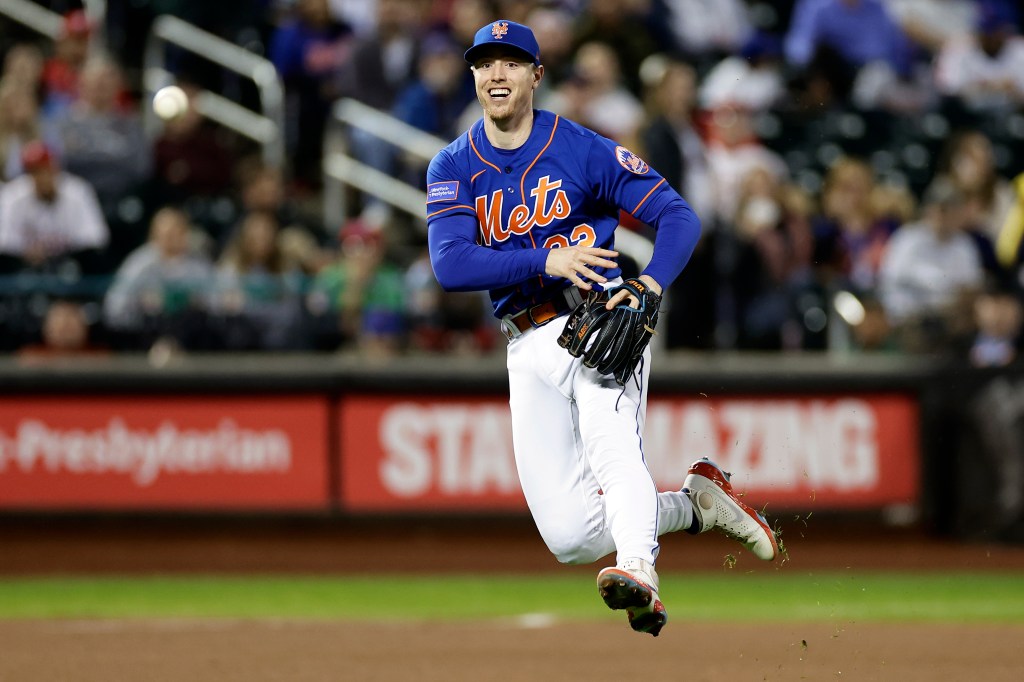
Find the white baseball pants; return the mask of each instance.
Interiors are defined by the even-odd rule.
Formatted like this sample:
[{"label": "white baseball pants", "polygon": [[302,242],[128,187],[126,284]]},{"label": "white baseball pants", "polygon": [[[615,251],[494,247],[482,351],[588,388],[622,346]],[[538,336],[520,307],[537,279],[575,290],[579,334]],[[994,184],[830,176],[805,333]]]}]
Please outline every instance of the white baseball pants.
[{"label": "white baseball pants", "polygon": [[566,321],[563,316],[510,341],[507,359],[515,459],[525,497],[539,531],[551,552],[563,563],[590,563],[616,550],[618,563],[627,558],[641,558],[653,564],[659,552],[658,535],[688,527],[693,519],[689,497],[677,491],[659,493],[644,461],[642,442],[650,364],[650,347],[637,373],[640,382],[630,380],[623,389],[610,377],[588,368],[556,343]]}]

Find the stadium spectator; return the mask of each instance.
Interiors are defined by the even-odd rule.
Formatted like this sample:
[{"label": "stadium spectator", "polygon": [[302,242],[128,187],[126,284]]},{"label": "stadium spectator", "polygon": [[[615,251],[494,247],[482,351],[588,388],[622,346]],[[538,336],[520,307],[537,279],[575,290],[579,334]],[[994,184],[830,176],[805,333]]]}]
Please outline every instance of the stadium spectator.
[{"label": "stadium spectator", "polygon": [[314,326],[317,348],[328,351],[342,346],[356,348],[372,357],[384,357],[394,354],[402,348],[405,332],[405,304],[402,272],[385,257],[385,246],[381,230],[362,220],[356,219],[346,222],[339,234],[340,248],[335,261],[318,274],[307,297],[306,307]]},{"label": "stadium spectator", "polygon": [[380,110],[390,110],[394,105],[397,94],[415,78],[418,57],[422,15],[422,4],[413,0],[377,0],[377,29],[375,33],[358,39],[351,56],[341,73],[340,91],[342,96],[352,97]]},{"label": "stadium spectator", "polygon": [[295,9],[295,17],[278,28],[271,37],[269,54],[285,84],[288,98],[287,137],[292,155],[292,165],[298,177],[316,187],[320,180],[319,162],[322,154],[324,129],[331,103],[339,96],[338,77],[350,56],[354,40],[350,26],[333,19],[327,0],[298,0]]},{"label": "stadium spectator", "polygon": [[91,57],[82,68],[79,80],[79,96],[66,115],[56,122],[59,154],[68,171],[84,178],[93,186],[108,218],[114,214],[118,202],[148,180],[151,169],[151,147],[145,135],[137,108],[127,109],[121,103],[122,74],[118,65],[105,57]]},{"label": "stadium spectator", "polygon": [[18,43],[11,47],[4,56],[3,71],[0,75],[0,81],[18,86],[30,92],[36,99],[38,104],[43,87],[42,78],[44,63],[43,53],[35,43]]},{"label": "stadium spectator", "polygon": [[173,339],[174,345],[189,349],[207,347],[205,314],[214,278],[213,266],[204,254],[193,247],[192,228],[187,215],[179,208],[165,207],[157,211],[150,222],[150,231],[147,243],[133,251],[117,270],[103,303],[103,319],[114,336],[114,346],[123,349],[148,349],[158,341]]},{"label": "stadium spectator", "polygon": [[898,77],[910,76],[912,61],[912,44],[888,12],[883,0],[798,0],[794,8],[790,26],[785,38],[784,51],[788,63],[795,68],[812,71],[822,70],[836,95],[842,100],[849,94],[857,73],[862,67],[877,62],[885,63]]},{"label": "stadium spectator", "polygon": [[697,214],[710,220],[713,214],[715,192],[706,155],[705,144],[697,128],[695,115],[697,78],[696,70],[687,63],[659,56],[650,58],[645,64],[644,70],[648,77],[647,98],[648,120],[640,132],[641,147],[645,160],[663,176],[670,185],[684,196]]},{"label": "stadium spectator", "polygon": [[[573,54],[573,17],[568,11],[554,6],[550,7],[541,5],[531,11],[524,23],[533,29],[540,48],[545,68],[544,82],[557,86],[568,76],[571,69]],[[473,24],[468,36],[464,36],[462,42],[468,47],[472,42],[473,34],[478,27],[486,24],[490,19],[486,17]],[[547,85],[542,82],[542,88]]]},{"label": "stadium spectator", "polygon": [[[398,94],[416,78],[422,28],[421,24],[423,4],[414,0],[377,0],[377,31],[373,34],[358,38],[350,58],[339,77],[340,96],[353,98],[381,111],[391,111],[395,105]],[[393,146],[361,128],[354,128],[349,131],[352,153],[361,161],[386,174],[396,175],[399,163]],[[367,203],[372,204],[374,200],[368,198]]]},{"label": "stadium spectator", "polygon": [[494,324],[490,299],[482,292],[445,292],[436,281],[426,249],[422,254],[411,263],[404,273],[404,294],[406,301],[406,313],[408,328],[408,345],[410,350],[435,353],[452,353],[462,355],[475,355],[489,352],[497,347],[499,334]]},{"label": "stadium spectator", "polygon": [[966,232],[974,240],[982,259],[983,266],[988,276],[1006,286],[1012,285],[1013,274],[1000,264],[996,255],[995,245],[1001,229],[1014,202],[1014,191],[1011,183],[1001,176],[996,168],[994,151],[990,139],[982,132],[975,130],[963,130],[950,137],[937,166],[937,174],[948,178],[965,195],[967,205]]},{"label": "stadium spectator", "polygon": [[972,113],[996,113],[1013,111],[1024,102],[1024,38],[1020,34],[1016,24],[1016,12],[1010,4],[996,0],[985,0],[979,4],[979,12],[974,33],[950,38],[943,46],[936,60],[935,77],[938,90],[944,95],[954,97]]},{"label": "stadium spectator", "polygon": [[700,88],[700,100],[703,108],[712,109],[729,105],[760,111],[772,108],[786,96],[785,81],[783,76],[781,43],[777,37],[771,34],[755,32],[745,42],[739,54],[726,57],[717,63],[707,74]]},{"label": "stadium spectator", "polygon": [[[183,113],[164,122],[163,129],[153,144],[154,172],[159,203],[180,203],[192,197],[217,197],[226,195],[230,192],[234,162],[231,148],[224,138],[221,130],[211,124],[192,106],[188,106]],[[190,99],[197,94],[197,88],[191,84],[178,82]]]},{"label": "stadium spectator", "polygon": [[643,21],[643,17],[633,3],[616,0],[590,0],[586,12],[581,15],[575,25],[573,44],[578,59],[588,44],[599,43],[608,47],[614,55],[614,60],[606,57],[607,61],[614,61],[618,78],[629,93],[639,93],[642,88],[639,72],[640,66],[644,59],[657,51],[672,47],[658,43]]},{"label": "stadium spectator", "polygon": [[626,87],[616,52],[605,43],[596,41],[582,44],[575,54],[574,69],[586,89],[586,102],[581,123],[627,147],[637,147],[639,128],[643,122],[644,112],[641,103]]},{"label": "stadium spectator", "polygon": [[967,215],[966,197],[949,179],[939,177],[927,188],[923,201],[923,214],[919,222],[903,225],[893,234],[882,260],[879,276],[879,291],[888,319],[898,329],[903,347],[912,352],[948,347],[958,326],[957,321],[963,314],[963,304],[984,285],[984,276],[980,257],[974,243],[964,232]]},{"label": "stadium spectator", "polygon": [[281,245],[278,220],[273,213],[259,211],[246,214],[218,262],[217,284],[212,308],[216,314],[224,347],[229,350],[298,350],[303,343],[304,331],[301,325],[302,310],[301,301],[302,275],[296,264],[288,261]]},{"label": "stadium spectator", "polygon": [[742,0],[677,0],[669,3],[670,11],[668,19],[678,45],[684,53],[703,63],[711,63],[723,57],[738,53],[752,30],[748,9]]},{"label": "stadium spectator", "polygon": [[70,258],[86,271],[95,268],[98,252],[106,247],[110,240],[109,230],[93,189],[83,179],[62,170],[46,145],[39,141],[32,141],[22,148],[21,163],[26,172],[0,188],[0,253],[14,256],[21,267],[46,270],[55,267]]},{"label": "stadium spectator", "polygon": [[36,364],[56,359],[104,356],[109,355],[109,349],[92,341],[92,329],[84,305],[74,301],[57,299],[49,303],[42,324],[39,341],[20,348],[17,353],[19,361],[26,364]]},{"label": "stadium spectator", "polygon": [[767,171],[776,181],[788,177],[788,168],[780,155],[763,144],[756,132],[752,113],[744,108],[722,106],[709,113],[706,124],[708,160],[716,195],[716,204],[712,218],[729,227],[735,223],[737,205],[741,186],[749,174],[758,170]]},{"label": "stadium spectator", "polygon": [[[496,0],[451,0],[442,23],[447,26],[455,40],[465,49],[472,45],[475,33],[482,26],[502,15]],[[567,47],[571,46],[571,39],[565,43]]]},{"label": "stadium spectator", "polygon": [[741,187],[734,233],[736,241],[736,262],[731,280],[738,323],[737,347],[744,349],[771,350],[798,350],[804,347],[809,336],[822,330],[813,324],[809,330],[804,321],[808,300],[816,297],[811,263],[813,244],[810,222],[810,202],[797,186],[783,184],[765,169],[756,169],[747,175]]},{"label": "stadium spectator", "polygon": [[45,95],[45,112],[47,116],[58,116],[78,98],[80,74],[90,53],[90,45],[93,28],[85,10],[73,10],[64,15],[59,34],[55,40],[53,56],[46,60],[43,70],[42,78]]},{"label": "stadium spectator", "polygon": [[1016,360],[1020,351],[1022,323],[1024,323],[1024,312],[1020,298],[1012,292],[995,288],[991,288],[978,295],[973,304],[974,319],[976,330],[970,344],[969,355],[970,363],[976,367],[1002,367],[1010,364]]},{"label": "stadium spectator", "polygon": [[280,228],[281,239],[294,246],[304,269],[317,269],[315,265],[319,260],[320,243],[326,241],[322,225],[305,214],[287,189],[283,172],[277,168],[254,159],[246,159],[236,166],[241,213],[245,214],[252,213],[270,213],[275,217]]},{"label": "stadium spectator", "polygon": [[[572,69],[560,83],[549,88],[542,85],[535,96],[539,108],[552,111],[564,117],[574,120],[586,120],[594,95],[592,84],[577,69]],[[467,108],[460,120],[460,127],[464,130],[469,129],[479,118],[479,111],[472,107]]]},{"label": "stadium spectator", "polygon": [[22,173],[21,154],[24,145],[40,138],[39,112],[37,101],[33,92],[18,81],[5,78],[0,81],[0,183],[12,179]]},{"label": "stadium spectator", "polygon": [[912,214],[912,207],[900,204],[900,197],[892,189],[879,189],[872,167],[860,159],[841,157],[830,167],[824,182],[821,199],[821,212],[813,221],[815,262],[821,283],[826,286],[850,287],[859,293],[871,292],[875,289],[882,260],[891,235]]},{"label": "stadium spectator", "polygon": [[355,34],[364,35],[372,33],[375,28],[377,12],[376,8],[377,0],[327,0],[331,16],[335,21],[350,26]]},{"label": "stadium spectator", "polygon": [[970,223],[991,239],[995,239],[1013,199],[1013,190],[1008,181],[1000,175],[996,166],[993,146],[989,137],[979,130],[961,130],[950,137],[936,167],[937,174],[945,176],[967,196]]},{"label": "stadium spectator", "polygon": [[705,145],[696,126],[695,115],[697,76],[695,69],[688,63],[655,55],[645,60],[642,70],[646,86],[647,121],[640,131],[641,155],[677,191],[684,196],[702,220],[705,230],[686,268],[669,290],[672,313],[664,317],[667,347],[711,348],[714,342],[715,312],[715,296],[709,294],[717,289],[716,244],[717,234],[714,218],[716,202],[715,191]]},{"label": "stadium spectator", "polygon": [[476,99],[473,81],[462,55],[464,50],[447,34],[436,32],[425,37],[422,43],[418,77],[399,93],[393,112],[396,117],[422,130],[446,139],[452,139],[458,135],[458,121],[468,105]]}]

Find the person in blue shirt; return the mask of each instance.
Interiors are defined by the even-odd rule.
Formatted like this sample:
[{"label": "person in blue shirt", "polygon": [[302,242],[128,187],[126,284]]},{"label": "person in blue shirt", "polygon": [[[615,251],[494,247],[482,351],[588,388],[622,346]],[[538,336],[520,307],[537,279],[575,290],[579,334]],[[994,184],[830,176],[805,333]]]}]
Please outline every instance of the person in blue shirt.
[{"label": "person in blue shirt", "polygon": [[806,69],[816,64],[826,68],[833,85],[844,91],[851,87],[858,71],[867,65],[882,62],[901,78],[909,77],[913,66],[914,46],[901,27],[889,13],[881,0],[799,0],[794,8],[789,30],[785,36],[784,52],[787,63],[798,69]]},{"label": "person in blue shirt", "polygon": [[330,105],[339,95],[337,80],[351,53],[354,39],[348,25],[333,20],[326,0],[299,0],[294,18],[276,29],[270,39],[269,56],[285,84],[289,108],[293,115],[288,116],[289,128],[286,132],[293,166],[299,179],[315,186],[319,181],[324,131]]}]

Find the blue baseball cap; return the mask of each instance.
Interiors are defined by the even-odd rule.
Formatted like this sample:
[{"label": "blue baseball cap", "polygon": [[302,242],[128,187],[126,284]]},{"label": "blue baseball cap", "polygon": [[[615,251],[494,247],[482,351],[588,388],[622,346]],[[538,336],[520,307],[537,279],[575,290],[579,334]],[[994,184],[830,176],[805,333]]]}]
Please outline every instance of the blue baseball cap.
[{"label": "blue baseball cap", "polygon": [[535,65],[540,65],[540,55],[539,46],[532,30],[525,25],[506,20],[498,20],[483,27],[476,32],[473,45],[465,52],[464,57],[468,63],[473,64],[487,46],[496,45],[510,48],[521,53]]},{"label": "blue baseball cap", "polygon": [[1017,13],[1015,7],[1005,0],[981,0],[977,6],[976,29],[982,33],[993,33],[1005,29],[1013,30],[1017,23]]}]

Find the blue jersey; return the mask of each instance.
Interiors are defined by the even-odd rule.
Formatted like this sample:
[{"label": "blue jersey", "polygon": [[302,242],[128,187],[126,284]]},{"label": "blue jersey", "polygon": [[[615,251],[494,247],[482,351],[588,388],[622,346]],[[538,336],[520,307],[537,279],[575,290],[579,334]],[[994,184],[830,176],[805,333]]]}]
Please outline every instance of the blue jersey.
[{"label": "blue jersey", "polygon": [[[620,208],[658,229],[654,258],[645,271],[665,287],[679,274],[699,237],[699,222],[689,207],[658,173],[631,151],[575,123],[545,111],[535,110],[533,128],[527,141],[514,151],[494,148],[487,139],[482,120],[434,157],[427,170],[427,218],[432,262],[439,280],[453,289],[488,289],[498,318],[546,300],[570,284],[569,280],[544,275],[544,264],[550,247],[589,246],[613,249]],[[677,233],[661,239],[666,215],[675,214],[672,227],[681,226]],[[621,273],[616,269],[593,268],[610,280]]]}]

